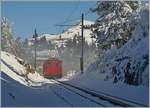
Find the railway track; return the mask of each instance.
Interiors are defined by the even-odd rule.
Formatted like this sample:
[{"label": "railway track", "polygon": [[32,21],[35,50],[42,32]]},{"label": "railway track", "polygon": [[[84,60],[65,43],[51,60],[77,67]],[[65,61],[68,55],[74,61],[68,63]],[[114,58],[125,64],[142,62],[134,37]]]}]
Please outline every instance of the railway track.
[{"label": "railway track", "polygon": [[[83,96],[83,94],[87,94],[91,96],[90,97],[84,96],[86,98],[93,101],[94,102],[100,105],[101,106],[105,107],[109,105],[111,105],[108,107],[113,106],[129,107],[148,107],[148,105],[141,104],[133,101],[129,100],[114,96],[107,94],[103,92],[98,92],[84,88],[79,87],[68,83],[59,81],[55,79],[52,79],[55,81],[60,85],[69,90],[79,95]],[[109,104],[104,102],[102,101],[106,101],[110,103]]]},{"label": "railway track", "polygon": [[[88,94],[81,91],[77,91],[77,90],[71,87],[65,86],[67,85],[62,84],[55,80],[52,81],[55,83],[54,87],[55,85],[56,89],[53,89],[55,88],[50,86],[50,88],[54,94],[55,94],[61,99],[65,101],[63,102],[70,103],[68,104],[72,107],[73,106],[77,107],[82,106],[86,107],[90,105],[90,106],[97,107],[106,107],[106,105],[99,101],[97,100],[99,99],[97,99],[92,96],[91,96]],[[70,95],[70,98],[61,93],[59,94],[58,92],[62,91],[59,89],[61,89],[69,95]],[[77,98],[78,100],[70,101],[71,100],[72,100],[73,96],[76,96],[76,100]],[[76,103],[77,102],[74,102],[80,100],[82,101],[80,101]],[[81,104],[79,106],[79,103],[83,103]],[[113,106],[115,105],[110,105]],[[83,102],[84,101],[86,102]]]}]

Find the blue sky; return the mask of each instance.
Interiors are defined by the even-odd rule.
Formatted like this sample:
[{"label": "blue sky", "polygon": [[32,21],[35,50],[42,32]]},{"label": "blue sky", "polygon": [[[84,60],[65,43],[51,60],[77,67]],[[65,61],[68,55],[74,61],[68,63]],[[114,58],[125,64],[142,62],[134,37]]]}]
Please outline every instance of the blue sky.
[{"label": "blue sky", "polygon": [[[88,8],[93,8],[96,6],[96,2],[92,2],[85,1],[87,2],[79,1],[69,1],[71,2],[66,1],[60,2],[61,1],[34,2],[12,2],[4,1],[6,2],[2,2],[2,16],[7,17],[13,24],[13,31],[16,37],[28,38],[32,37],[32,36],[34,32],[34,28],[36,27],[39,34],[46,33],[56,34],[61,32],[64,28],[61,28],[57,26],[53,26],[56,24],[61,24],[66,21],[71,20],[73,20],[74,21],[68,22],[65,23],[68,24],[72,23],[76,20],[79,20],[82,12],[86,12],[90,9]],[[96,19],[96,15],[95,13],[91,13],[86,16],[85,19],[94,21]]]}]

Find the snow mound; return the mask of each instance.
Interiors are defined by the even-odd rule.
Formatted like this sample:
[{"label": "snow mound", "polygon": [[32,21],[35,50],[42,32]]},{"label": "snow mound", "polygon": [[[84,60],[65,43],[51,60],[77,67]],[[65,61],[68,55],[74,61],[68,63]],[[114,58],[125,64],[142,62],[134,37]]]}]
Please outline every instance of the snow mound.
[{"label": "snow mound", "polygon": [[41,86],[42,84],[51,83],[47,78],[46,80],[43,76],[39,75],[35,70],[35,73],[30,73],[26,76],[28,77],[26,79],[25,75],[27,71],[26,72],[26,68],[23,64],[19,63],[24,61],[23,60],[9,53],[2,51],[1,52],[1,72],[7,75],[13,79],[24,85],[29,86]]},{"label": "snow mound", "polygon": [[[9,53],[5,52],[2,51],[1,54],[1,60],[3,60],[5,62],[14,69],[14,70],[18,72],[18,74],[23,75],[26,73],[25,69],[26,68],[17,61],[17,57]],[[21,59],[18,58],[20,61]]]}]

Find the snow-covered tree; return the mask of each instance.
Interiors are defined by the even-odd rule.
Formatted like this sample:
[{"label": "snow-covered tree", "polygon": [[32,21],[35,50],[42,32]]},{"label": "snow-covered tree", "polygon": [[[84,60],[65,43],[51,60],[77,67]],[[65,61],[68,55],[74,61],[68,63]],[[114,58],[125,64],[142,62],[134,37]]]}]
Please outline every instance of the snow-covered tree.
[{"label": "snow-covered tree", "polygon": [[[94,72],[101,72],[99,73],[104,74],[107,76],[103,79],[106,80],[110,80],[115,83],[120,82],[122,82],[131,85],[144,85],[149,86],[149,81],[148,83],[149,77],[149,61],[148,52],[149,46],[148,48],[149,29],[149,8],[148,4],[145,4],[145,6],[142,2],[141,6],[139,3],[139,8],[135,9],[137,8],[132,9],[132,13],[127,17],[127,24],[129,24],[131,35],[125,44],[123,45],[119,48],[114,47],[110,49],[106,49],[108,50],[100,57],[99,58],[89,69],[90,73],[92,70],[91,70],[92,68]],[[110,1],[109,1],[110,3],[112,2]],[[134,6],[130,7],[133,8],[133,7]],[[111,20],[110,23],[111,25]],[[97,66],[97,70],[96,68]]]},{"label": "snow-covered tree", "polygon": [[18,48],[19,48],[15,39],[14,36],[12,29],[12,25],[11,24],[8,20],[7,18],[3,17],[1,21],[1,46],[2,50],[13,54],[16,55],[17,55],[17,52]]},{"label": "snow-covered tree", "polygon": [[[27,45],[25,45],[26,44],[22,42],[21,37],[15,37],[14,33],[13,32],[12,24],[11,23],[7,18],[3,17],[1,21],[1,45],[2,51],[5,51],[15,55],[16,56],[17,56],[23,59],[26,59],[27,56],[25,54],[27,53],[25,53]],[[27,44],[27,42],[25,43]]]},{"label": "snow-covered tree", "polygon": [[21,58],[23,58],[25,53],[24,47],[22,42],[21,37],[17,37],[15,40],[16,48],[15,50],[18,57],[19,56]]},{"label": "snow-covered tree", "polygon": [[140,5],[141,5],[140,1],[136,0],[138,1],[126,1],[126,2],[132,9],[133,10],[135,11],[139,11]]},{"label": "snow-covered tree", "polygon": [[[135,15],[133,17],[132,14],[133,12],[133,11],[137,10],[139,6],[138,2],[134,2],[130,1],[131,2],[121,1],[98,1],[97,4],[97,8],[93,10],[97,12],[98,17],[95,24],[97,25],[97,27],[94,32],[95,32],[98,45],[98,48],[101,49],[105,50],[109,49],[114,45],[119,48],[123,45],[129,40],[131,36],[131,32],[134,28],[135,25],[133,21],[131,23],[130,18],[132,15],[132,17],[131,20],[134,17],[138,17]],[[134,26],[131,26],[132,25]]]}]

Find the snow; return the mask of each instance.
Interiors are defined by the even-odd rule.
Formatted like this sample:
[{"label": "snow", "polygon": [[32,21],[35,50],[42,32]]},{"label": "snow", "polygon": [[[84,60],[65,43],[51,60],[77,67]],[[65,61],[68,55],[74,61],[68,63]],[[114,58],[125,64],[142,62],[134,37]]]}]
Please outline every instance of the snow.
[{"label": "snow", "polygon": [[20,60],[22,59],[18,58],[15,56],[9,53],[1,51],[1,72],[4,73],[13,79],[22,84],[28,86],[41,86],[42,84],[51,83],[48,79],[46,79],[42,76],[37,73],[38,72],[33,73],[29,73],[28,76],[29,82],[27,82],[25,77],[26,71],[25,66],[21,64],[17,61],[17,59]]},{"label": "snow", "polygon": [[4,79],[7,79],[7,82],[3,80],[1,81],[2,83],[2,97],[1,95],[2,102],[2,106],[5,107],[37,107],[49,106],[53,107],[53,106],[57,107],[64,106],[70,106],[58,97],[51,91],[50,87],[46,86],[38,88],[36,88],[24,86],[16,81],[11,79],[11,78],[4,74],[2,74],[2,77],[4,77]]},{"label": "snow", "polygon": [[[1,55],[2,60],[7,61],[8,65],[11,65],[14,69],[18,69],[16,70],[20,73],[17,74],[23,75],[21,74],[25,74],[25,67],[24,67],[20,64],[18,62],[14,55],[8,54],[10,53],[4,52],[2,50]],[[16,66],[17,68],[15,68]]]},{"label": "snow", "polygon": [[59,35],[55,35],[47,34],[43,34],[37,38],[40,39],[43,37],[46,37],[46,40],[52,40],[59,39]]},{"label": "snow", "polygon": [[[81,35],[81,23],[80,23],[76,26],[74,26],[65,31],[65,32],[61,34],[62,38],[69,38],[73,39],[73,37],[76,33],[77,36],[78,34]],[[91,44],[92,42],[92,38],[91,37],[92,31],[89,29],[84,29],[84,33],[85,41],[89,43],[87,44]],[[89,25],[94,24],[94,22],[86,20],[84,20],[84,25]]]},{"label": "snow", "polygon": [[76,70],[72,70],[68,71],[65,75],[62,76],[64,77],[57,80],[61,81],[68,81],[79,74],[79,73],[76,72]]},{"label": "snow", "polygon": [[[79,34],[80,36],[81,34],[81,23],[78,24],[72,27],[67,29],[66,31],[65,29],[65,32],[55,35],[53,34],[43,34],[39,36],[38,36],[37,40],[39,40],[43,37],[46,37],[46,40],[49,41],[50,41],[51,39],[52,43],[56,43],[58,46],[59,47],[63,44],[61,43],[65,43],[65,41],[69,39],[73,39],[74,36]],[[89,29],[84,29],[84,34],[85,40],[89,45],[93,42],[91,41],[95,41],[96,40],[91,38],[92,31]],[[94,22],[86,20],[84,20],[84,25],[89,25],[94,24]],[[33,45],[31,41],[35,40],[34,39],[30,39],[29,42],[30,45]],[[62,39],[65,39],[63,40],[58,40],[60,39],[60,35]]]},{"label": "snow", "polygon": [[[141,65],[144,61],[143,57],[146,55],[148,55],[148,51],[149,47],[148,42],[148,22],[148,11],[144,10],[146,11],[142,11],[140,17],[141,15],[141,17],[135,29],[132,33],[132,37],[124,46],[119,49],[117,49],[114,47],[106,52],[102,57],[98,59],[95,65],[97,65],[96,70],[100,72],[102,72],[102,69],[100,69],[105,67],[105,73],[106,71],[111,79],[112,77],[112,67],[116,66],[118,71],[121,72],[122,75],[119,76],[124,77],[123,75],[125,67],[128,62],[131,62],[132,67],[134,67],[139,63],[141,63]],[[122,59],[120,58],[127,58],[120,62],[115,61],[118,59]],[[143,78],[144,82],[149,79],[147,79],[147,78]],[[146,73],[146,71],[143,73],[148,75],[148,70]],[[122,82],[124,81],[123,77],[122,79],[121,77]],[[145,32],[145,36],[143,35]],[[139,67],[140,66],[136,67],[139,68]],[[92,69],[92,66],[91,67]],[[136,71],[137,73],[137,70]]]},{"label": "snow", "polygon": [[148,97],[149,92],[148,88],[143,86],[131,86],[126,84],[120,83],[115,84],[111,81],[104,81],[103,79],[103,75],[101,76],[100,77],[99,73],[95,74],[91,72],[87,75],[82,75],[72,79],[72,81],[66,81],[66,82],[77,86],[80,87],[84,88],[88,90],[92,90],[98,92],[96,93],[100,93],[102,92],[113,96],[120,97],[120,98],[129,100],[143,104],[148,105],[149,103],[149,95]]},{"label": "snow", "polygon": [[22,84],[27,85],[27,83],[25,83],[25,79],[20,76],[19,76],[15,73],[13,72],[6,66],[2,63],[1,64],[1,72],[3,72],[4,71],[6,75],[7,75],[17,81]]},{"label": "snow", "polygon": [[[37,60],[46,60],[50,58],[55,58],[53,57],[58,58],[59,56],[59,55],[58,51],[54,49],[55,50],[41,50],[37,51]],[[34,52],[33,51],[33,53],[34,53]]]}]

